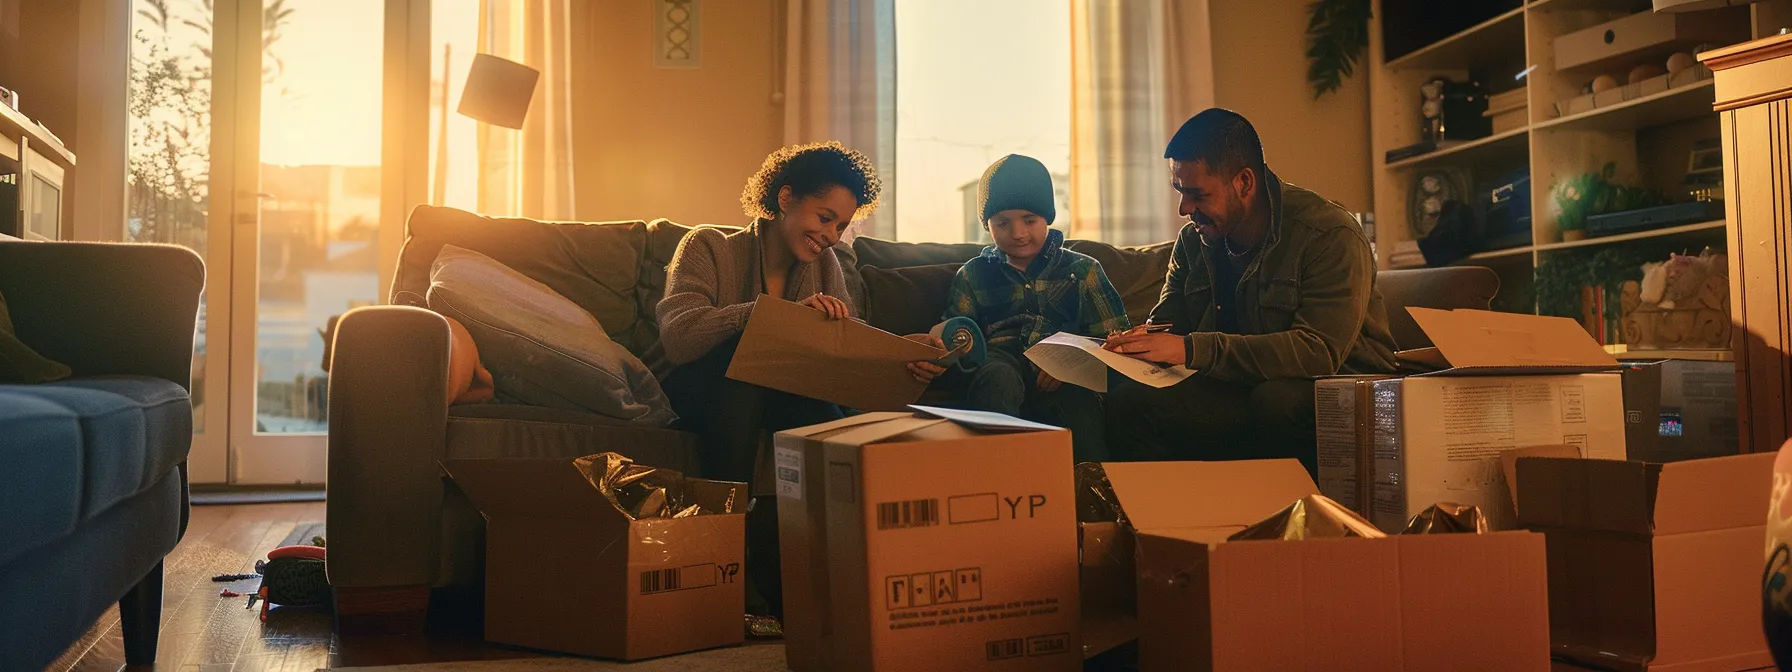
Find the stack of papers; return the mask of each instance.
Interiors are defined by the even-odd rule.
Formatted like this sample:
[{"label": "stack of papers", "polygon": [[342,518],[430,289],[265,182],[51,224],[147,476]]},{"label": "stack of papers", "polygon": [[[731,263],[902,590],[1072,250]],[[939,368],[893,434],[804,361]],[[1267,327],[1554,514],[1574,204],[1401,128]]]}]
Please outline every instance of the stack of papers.
[{"label": "stack of papers", "polygon": [[1025,352],[1026,356],[1039,368],[1060,381],[1080,386],[1098,392],[1107,393],[1108,369],[1112,369],[1138,382],[1160,388],[1172,386],[1192,376],[1194,371],[1184,366],[1163,367],[1102,349],[1104,341],[1064,332],[1059,332],[1040,341]]}]

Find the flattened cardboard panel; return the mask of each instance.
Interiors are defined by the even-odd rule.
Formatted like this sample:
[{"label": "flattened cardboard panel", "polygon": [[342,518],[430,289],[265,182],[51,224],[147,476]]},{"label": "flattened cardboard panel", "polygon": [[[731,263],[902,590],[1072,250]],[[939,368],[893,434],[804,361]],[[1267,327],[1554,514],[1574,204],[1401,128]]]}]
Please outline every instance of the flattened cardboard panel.
[{"label": "flattened cardboard panel", "polygon": [[1654,513],[1655,530],[1657,535],[1761,525],[1772,487],[1772,472],[1776,453],[1769,452],[1676,462],[1662,465]]},{"label": "flattened cardboard panel", "polygon": [[1750,664],[1725,669],[1745,669],[1773,664],[1760,623],[1762,546],[1765,535],[1765,525],[1656,537],[1654,545],[1656,664],[1667,665],[1691,662],[1710,662],[1744,656]]},{"label": "flattened cardboard panel", "polygon": [[[1591,664],[1611,666],[1623,663],[1637,664],[1652,658],[1655,648],[1654,576],[1651,542],[1646,538],[1574,531],[1546,531],[1548,563],[1550,639],[1557,653]],[[1520,460],[1521,474],[1526,460]]]},{"label": "flattened cardboard panel", "polygon": [[1200,542],[1142,531],[1137,540],[1140,670],[1213,670],[1212,643],[1211,581],[1208,576],[1210,545]]},{"label": "flattened cardboard panel", "polygon": [[859,446],[896,439],[904,434],[929,426],[944,425],[950,428],[957,428],[960,436],[969,436],[973,434],[970,430],[961,428],[947,420],[919,417],[909,413],[883,422],[862,424],[826,437],[825,441],[830,444],[837,445]]},{"label": "flattened cardboard panel", "polygon": [[552,458],[508,458],[478,459],[468,458],[441,460],[443,467],[479,510],[489,518],[518,516],[596,520],[608,520],[620,526],[628,521],[578,470],[570,459]]},{"label": "flattened cardboard panel", "polygon": [[907,362],[937,359],[944,351],[891,334],[852,319],[830,320],[819,311],[773,297],[760,296],[727,372],[729,378],[868,411],[899,411],[918,399],[926,387],[907,372]]},{"label": "flattened cardboard panel", "polygon": [[[1565,445],[1546,445],[1542,446],[1532,446],[1501,451],[1500,460],[1502,471],[1507,483],[1508,493],[1514,505],[1515,511],[1518,507],[1518,494],[1516,462],[1521,457],[1544,457],[1567,458],[1583,457],[1578,447]],[[1540,502],[1538,506],[1548,506],[1547,502]],[[1523,516],[1519,516],[1522,525]]]},{"label": "flattened cardboard panel", "polygon": [[[1294,542],[1268,541],[1229,542],[1214,549],[1211,568],[1214,670],[1258,669],[1267,670],[1331,669],[1402,670],[1397,539],[1381,539],[1319,539]],[[1352,605],[1348,616],[1337,612],[1338,605]]]},{"label": "flattened cardboard panel", "polygon": [[1617,367],[1617,361],[1589,336],[1580,324],[1567,318],[1463,309],[1449,311],[1409,306],[1408,310],[1424,332],[1453,367]]},{"label": "flattened cardboard panel", "polygon": [[1521,514],[1522,524],[1527,528],[1593,530],[1644,535],[1652,534],[1653,501],[1661,466],[1631,461],[1524,457],[1517,460],[1519,501],[1542,503],[1537,506],[1527,506]]},{"label": "flattened cardboard panel", "polygon": [[1284,508],[1300,498],[1317,493],[1317,486],[1298,461],[1290,459],[1217,462],[1159,462],[1107,463],[1103,465],[1118,501],[1136,530],[1252,525]]},{"label": "flattened cardboard panel", "polygon": [[1549,669],[1548,586],[1544,535],[1526,532],[1499,532],[1482,535],[1420,535],[1399,537],[1399,591],[1406,670],[1486,670],[1490,672]]},{"label": "flattened cardboard panel", "polygon": [[[488,522],[486,538],[486,583],[484,639],[495,643],[590,656],[617,658],[626,657],[627,589],[630,584],[623,577],[629,547],[625,532],[607,534],[579,533],[576,521],[527,518],[497,518]],[[544,569],[554,572],[579,570],[578,580],[560,581],[549,594],[543,593]]]}]

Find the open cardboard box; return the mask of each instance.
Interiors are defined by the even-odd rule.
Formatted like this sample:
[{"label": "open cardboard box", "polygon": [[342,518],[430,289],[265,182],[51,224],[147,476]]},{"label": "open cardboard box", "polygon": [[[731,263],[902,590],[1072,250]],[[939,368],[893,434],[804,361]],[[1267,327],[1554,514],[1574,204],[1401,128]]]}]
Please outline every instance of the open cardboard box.
[{"label": "open cardboard box", "polygon": [[1544,533],[1548,544],[1551,640],[1557,655],[1607,670],[1744,670],[1773,665],[1761,627],[1763,547],[1775,453],[1763,453],[1658,464],[1646,462],[1524,457],[1517,459],[1519,516],[1526,528]]},{"label": "open cardboard box", "polygon": [[734,513],[632,520],[589,482],[570,459],[446,459],[443,466],[486,518],[485,640],[497,643],[597,657],[636,660],[743,643],[745,484],[687,479],[704,510],[719,511],[731,500]]},{"label": "open cardboard box", "polygon": [[1626,455],[1622,383],[1617,362],[1575,322],[1565,318],[1480,311],[1408,308],[1435,348],[1401,353],[1404,360],[1429,362],[1439,370],[1398,378],[1331,377],[1317,380],[1315,393],[1318,428],[1319,481],[1326,495],[1363,515],[1384,532],[1396,532],[1425,507],[1444,501],[1479,506],[1493,529],[1512,529],[1518,524],[1498,456],[1501,451],[1531,445],[1575,445],[1588,458],[1623,459]]},{"label": "open cardboard box", "polygon": [[1136,529],[1141,670],[1330,669],[1395,670],[1545,670],[1550,666],[1544,545],[1541,535],[1525,532],[1421,535],[1341,539],[1227,541],[1227,537],[1318,490],[1299,463],[1292,459],[1178,464],[1142,463],[1109,465],[1108,477]]},{"label": "open cardboard box", "polygon": [[775,455],[788,665],[794,670],[1080,670],[1076,534],[1070,432],[998,415],[915,407],[920,413],[872,413],[777,434]]}]

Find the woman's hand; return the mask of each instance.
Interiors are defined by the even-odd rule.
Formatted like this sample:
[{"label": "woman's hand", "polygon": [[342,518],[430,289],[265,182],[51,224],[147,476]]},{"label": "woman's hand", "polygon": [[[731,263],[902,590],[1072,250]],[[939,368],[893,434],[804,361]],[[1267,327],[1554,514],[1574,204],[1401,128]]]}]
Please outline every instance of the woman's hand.
[{"label": "woman's hand", "polygon": [[[912,376],[917,380],[926,384],[945,372],[945,368],[932,361],[924,360],[908,362],[907,366]],[[945,351],[943,340],[926,333],[918,333],[904,336],[904,338]]]},{"label": "woman's hand", "polygon": [[831,319],[838,320],[850,317],[850,311],[845,303],[839,299],[822,293],[817,293],[802,300],[799,304],[825,313]]},{"label": "woman's hand", "polygon": [[1162,365],[1175,365],[1185,363],[1187,358],[1187,347],[1184,337],[1168,333],[1124,333],[1107,340],[1103,347],[1107,350],[1140,360]]},{"label": "woman's hand", "polygon": [[1043,370],[1039,370],[1036,381],[1036,386],[1040,391],[1049,392],[1053,392],[1057,390],[1061,387],[1061,382],[1056,379]]}]

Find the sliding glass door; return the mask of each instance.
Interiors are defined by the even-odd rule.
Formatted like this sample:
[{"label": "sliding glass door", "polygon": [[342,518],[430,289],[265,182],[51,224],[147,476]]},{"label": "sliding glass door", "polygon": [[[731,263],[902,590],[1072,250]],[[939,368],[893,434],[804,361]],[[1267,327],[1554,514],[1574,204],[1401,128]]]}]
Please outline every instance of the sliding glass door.
[{"label": "sliding glass door", "polygon": [[134,0],[130,109],[131,131],[126,240],[186,245],[206,257],[209,283],[201,311],[194,366],[195,442],[189,464],[195,482],[269,483],[322,482],[325,474],[326,378],[323,368],[325,330],[332,317],[380,299],[382,72],[386,3],[366,0]]}]

